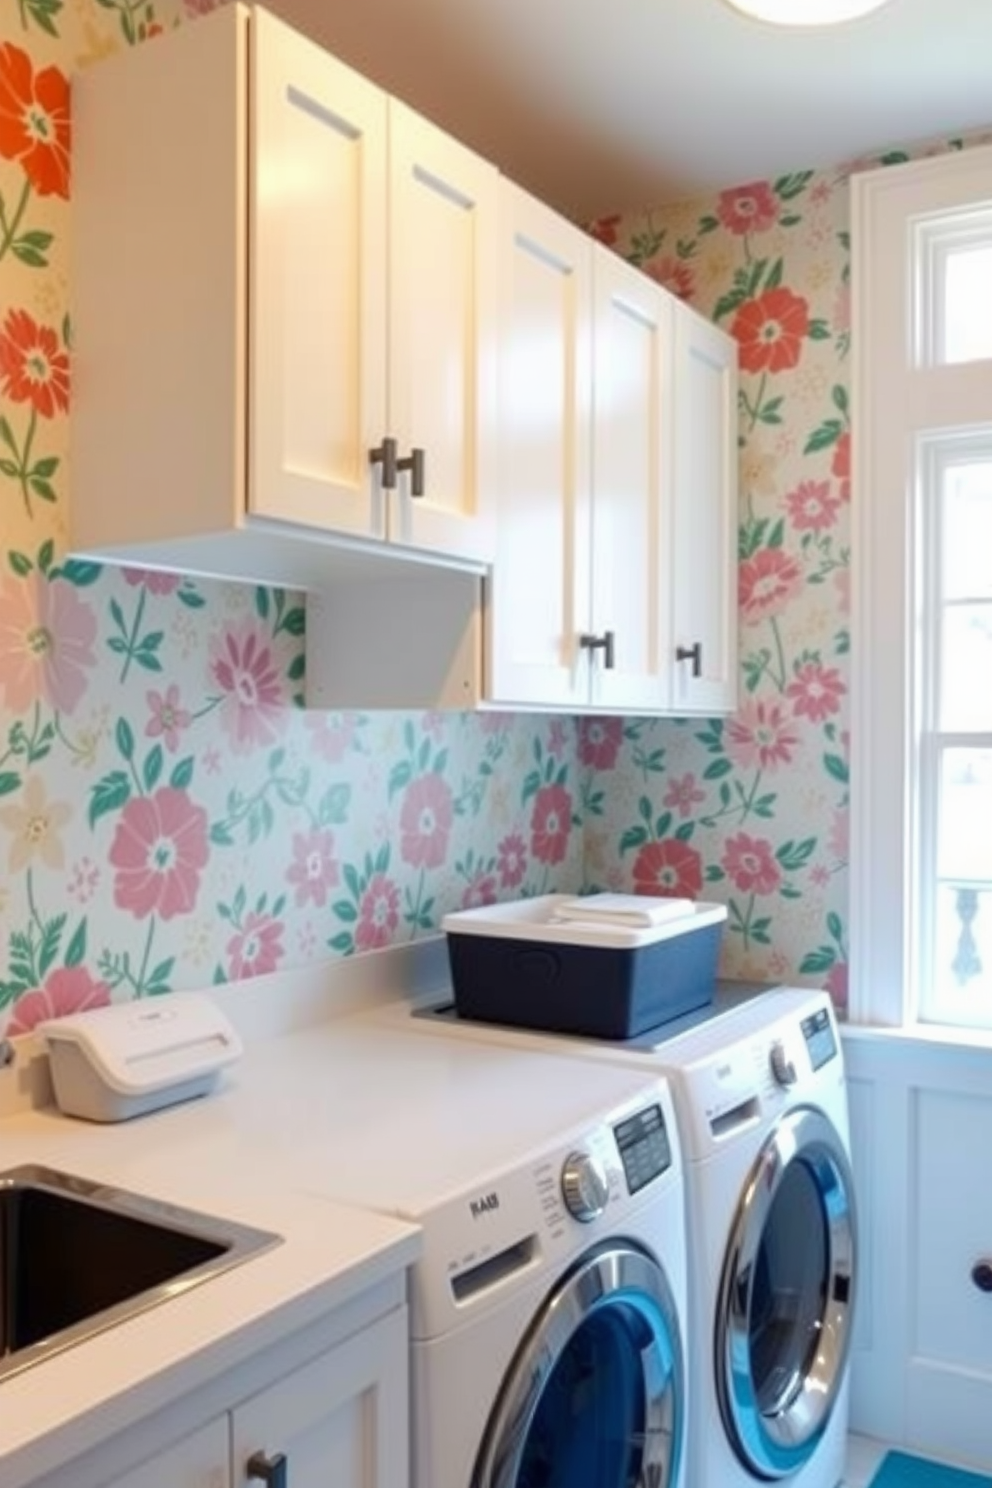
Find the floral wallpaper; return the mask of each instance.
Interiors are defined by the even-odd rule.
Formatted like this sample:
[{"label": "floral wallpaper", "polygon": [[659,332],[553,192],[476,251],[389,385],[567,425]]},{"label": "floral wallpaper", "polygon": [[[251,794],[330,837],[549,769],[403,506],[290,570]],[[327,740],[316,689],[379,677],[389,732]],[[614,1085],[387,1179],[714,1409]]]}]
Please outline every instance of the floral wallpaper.
[{"label": "floral wallpaper", "polygon": [[575,721],[490,715],[324,714],[302,709],[305,607],[302,595],[99,566],[66,558],[72,490],[67,451],[71,398],[71,76],[77,68],[212,9],[212,0],[9,0],[0,13],[0,1029],[15,1035],[54,1013],[291,967],[390,944],[434,929],[448,909],[582,884],[581,789]]},{"label": "floral wallpaper", "polygon": [[[733,717],[709,721],[585,722],[579,752],[597,771],[585,837],[586,879],[611,887],[717,899],[729,906],[722,961],[725,975],[825,984],[841,1009],[847,1000],[850,521],[850,321],[848,179],[853,171],[907,160],[906,152],[895,150],[826,171],[802,171],[725,190],[713,197],[594,222],[592,233],[726,329],[739,343],[740,526],[739,530],[740,702]],[[936,144],[926,154],[964,146],[959,140]],[[987,142],[988,133],[969,137],[967,144]]]}]

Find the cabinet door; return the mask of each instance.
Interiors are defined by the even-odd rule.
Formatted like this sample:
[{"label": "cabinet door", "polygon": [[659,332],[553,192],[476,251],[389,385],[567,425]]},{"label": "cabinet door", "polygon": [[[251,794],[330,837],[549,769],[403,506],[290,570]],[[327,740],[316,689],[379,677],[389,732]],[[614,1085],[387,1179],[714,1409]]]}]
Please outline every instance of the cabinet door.
[{"label": "cabinet door", "polygon": [[233,1414],[233,1488],[244,1488],[260,1479],[249,1476],[249,1461],[258,1452],[270,1459],[283,1455],[291,1488],[406,1488],[409,1477],[407,1330],[406,1308],[401,1308],[242,1404]]},{"label": "cabinet door", "polygon": [[600,708],[656,711],[668,707],[670,624],[669,576],[671,567],[669,490],[671,474],[672,419],[670,377],[673,332],[672,297],[632,266],[598,245],[594,257],[592,631],[594,640],[612,639],[611,656],[604,646],[591,652],[591,702]]},{"label": "cabinet door", "polygon": [[252,12],[252,198],[250,204],[250,511],[255,514],[358,535],[385,536],[385,505],[379,482],[370,469],[369,452],[386,435],[386,187],[387,97],[379,89],[262,10]]},{"label": "cabinet door", "polygon": [[674,414],[676,431],[673,498],[673,711],[680,713],[719,713],[733,710],[737,688],[737,541],[738,527],[737,364],[736,343],[717,327],[679,301],[675,302]]},{"label": "cabinet door", "polygon": [[500,253],[501,286],[500,441],[497,548],[489,591],[487,696],[491,701],[548,706],[584,705],[588,696],[588,663],[577,641],[590,624],[590,379],[592,242],[586,234],[506,180],[501,183]]},{"label": "cabinet door", "polygon": [[143,1463],[121,1475],[107,1481],[106,1488],[230,1488],[230,1450],[228,1417],[224,1416],[195,1431]]},{"label": "cabinet door", "polygon": [[424,494],[412,496],[412,473],[403,470],[390,508],[389,533],[392,540],[460,557],[491,561],[495,536],[495,506],[498,175],[495,168],[404,105],[391,99],[389,149],[390,194],[389,407],[390,429],[398,441],[401,460],[418,448],[425,454]]}]

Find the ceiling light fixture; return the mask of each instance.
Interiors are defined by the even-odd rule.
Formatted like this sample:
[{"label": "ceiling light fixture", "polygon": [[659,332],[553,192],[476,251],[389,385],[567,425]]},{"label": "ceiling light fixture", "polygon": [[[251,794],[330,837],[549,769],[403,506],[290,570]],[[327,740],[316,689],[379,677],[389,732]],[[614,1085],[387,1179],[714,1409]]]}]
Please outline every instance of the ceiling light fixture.
[{"label": "ceiling light fixture", "polygon": [[751,17],[778,25],[795,27],[828,25],[850,21],[864,16],[881,8],[889,0],[728,0],[729,5]]}]

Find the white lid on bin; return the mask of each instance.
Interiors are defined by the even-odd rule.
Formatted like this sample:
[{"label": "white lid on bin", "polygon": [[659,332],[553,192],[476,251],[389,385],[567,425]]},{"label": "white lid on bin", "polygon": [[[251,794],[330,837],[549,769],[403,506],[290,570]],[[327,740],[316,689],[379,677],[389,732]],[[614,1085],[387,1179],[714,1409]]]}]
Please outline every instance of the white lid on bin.
[{"label": "white lid on bin", "polygon": [[[726,905],[699,901],[669,900],[678,907],[676,913],[657,909],[664,901],[654,897],[629,895],[597,895],[583,896],[551,894],[450,913],[442,919],[442,929],[449,934],[464,934],[624,949],[637,949],[720,923],[728,918]],[[641,897],[647,922],[631,923]],[[588,913],[581,914],[582,905],[588,906]],[[602,900],[619,902],[604,905]]]}]

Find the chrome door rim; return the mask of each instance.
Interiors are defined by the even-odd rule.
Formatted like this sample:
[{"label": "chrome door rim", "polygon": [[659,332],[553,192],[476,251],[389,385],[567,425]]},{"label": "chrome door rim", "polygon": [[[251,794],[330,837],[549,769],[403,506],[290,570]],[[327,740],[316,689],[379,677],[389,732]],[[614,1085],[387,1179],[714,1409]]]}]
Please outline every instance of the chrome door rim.
[{"label": "chrome door rim", "polygon": [[[612,1240],[585,1254],[544,1299],[511,1365],[491,1415],[471,1479],[471,1488],[516,1488],[522,1455],[539,1402],[555,1367],[577,1330],[598,1310],[621,1302],[636,1309],[650,1324],[654,1341],[644,1355],[645,1405],[644,1480],[669,1488],[676,1483],[684,1430],[684,1364],[679,1319],[667,1277],[656,1259],[630,1241]],[[658,1357],[658,1314],[672,1350],[672,1368],[667,1373]]]},{"label": "chrome door rim", "polygon": [[[854,1264],[856,1225],[852,1174],[843,1141],[824,1113],[813,1107],[797,1107],[780,1119],[761,1148],[745,1182],[728,1241],[718,1297],[715,1336],[715,1374],[721,1414],[735,1451],[746,1467],[769,1479],[786,1476],[807,1461],[828,1423],[843,1382],[850,1345],[855,1283]],[[751,1371],[750,1332],[751,1279],[771,1207],[788,1167],[797,1160],[809,1169],[823,1205],[827,1239],[827,1289],[818,1347],[809,1368],[786,1406],[771,1414],[759,1409]]]}]

